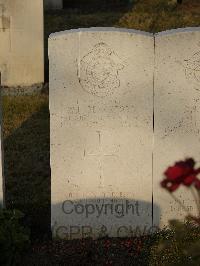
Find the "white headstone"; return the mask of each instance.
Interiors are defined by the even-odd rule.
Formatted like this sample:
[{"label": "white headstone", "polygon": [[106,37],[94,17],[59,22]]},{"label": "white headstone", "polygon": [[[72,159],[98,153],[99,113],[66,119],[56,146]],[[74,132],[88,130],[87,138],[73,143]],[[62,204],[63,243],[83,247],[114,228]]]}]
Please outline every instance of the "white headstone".
[{"label": "white headstone", "polygon": [[43,22],[43,0],[37,0],[31,1],[29,0],[0,0],[0,71],[2,74],[2,86],[27,86],[44,82],[44,67]]},{"label": "white headstone", "polygon": [[99,237],[104,235],[115,236],[132,236],[135,230],[139,225],[142,232],[151,228],[152,224],[152,154],[153,132],[153,80],[154,40],[151,34],[146,34],[138,31],[109,28],[92,28],[67,31],[51,35],[49,41],[50,81],[51,146],[52,206],[52,228],[54,237],[73,238],[81,238],[86,236]]},{"label": "white headstone", "polygon": [[[154,91],[155,95],[154,104],[155,121],[154,152],[154,184],[153,188],[154,196],[154,202],[158,204],[161,208],[161,226],[167,224],[168,220],[173,219],[184,219],[187,214],[177,201],[173,200],[169,193],[160,188],[160,182],[162,178],[164,170],[179,160],[183,160],[187,157],[191,157],[197,160],[198,166],[200,161],[200,28],[187,28],[185,29],[173,30],[156,34],[155,39],[155,61],[156,65],[155,78],[155,87]],[[193,215],[197,214],[196,203],[190,189],[181,186],[173,194],[178,200],[182,202]]]},{"label": "white headstone", "polygon": [[[147,225],[166,226],[171,219],[177,219],[184,220],[188,214],[197,215],[196,202],[189,188],[182,186],[171,195],[160,186],[165,170],[176,162],[191,157],[200,162],[200,121],[199,93],[200,79],[200,28],[189,28],[160,33],[155,36],[134,31],[114,29],[98,28],[97,29],[73,30],[51,35],[49,42],[50,72],[51,151],[52,187],[52,226],[54,236],[63,236],[67,238],[85,237],[86,233],[98,237],[102,231],[110,236],[120,236],[121,232],[131,236],[131,229],[138,225],[142,228]],[[129,212],[134,204],[137,215]],[[120,218],[116,218],[117,208],[121,208],[118,214],[124,215]],[[103,208],[110,208],[109,212]]]}]

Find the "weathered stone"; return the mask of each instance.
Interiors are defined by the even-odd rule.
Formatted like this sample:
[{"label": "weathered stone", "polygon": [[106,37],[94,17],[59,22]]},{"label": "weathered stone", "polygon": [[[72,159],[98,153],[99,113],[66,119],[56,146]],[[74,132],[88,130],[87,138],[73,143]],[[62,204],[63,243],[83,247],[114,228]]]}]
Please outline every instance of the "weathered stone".
[{"label": "weathered stone", "polygon": [[[188,28],[164,32],[154,35],[121,29],[96,28],[67,31],[51,35],[49,42],[50,68],[50,102],[51,124],[51,159],[52,181],[52,228],[54,236],[59,236],[68,238],[85,237],[86,233],[95,237],[99,237],[102,231],[110,236],[118,236],[121,229],[126,236],[132,234],[129,229],[138,226],[142,229],[153,225],[161,227],[168,225],[169,219],[177,219],[184,220],[187,215],[197,215],[196,202],[189,188],[182,186],[173,194],[177,199],[172,198],[160,185],[165,169],[179,160],[183,160],[187,157],[193,157],[197,162],[198,168],[200,153],[200,109],[199,105],[200,61],[200,28]],[[127,210],[127,204],[135,207],[135,214],[124,212],[123,218],[116,218],[116,212],[100,217],[99,212],[107,204],[114,210],[120,206],[122,210]]]},{"label": "weathered stone", "polygon": [[[172,165],[177,161],[190,157],[194,158],[199,164],[200,154],[200,62],[200,28],[187,28],[185,29],[173,30],[156,34],[155,39],[155,59],[156,67],[155,71],[154,108],[155,119],[154,144],[154,185],[153,189],[154,197],[154,202],[158,204],[161,208],[161,226],[167,225],[169,219],[184,219],[188,214],[167,192],[160,188],[160,182],[162,178],[164,170],[166,170],[168,166]],[[187,207],[189,213],[197,214],[196,203],[190,188],[182,186],[172,194]]]},{"label": "weathered stone", "polygon": [[110,28],[98,28],[67,31],[51,35],[49,41],[50,77],[51,148],[52,202],[52,228],[54,236],[69,238],[79,238],[87,236],[100,237],[104,235],[115,236],[131,236],[136,228],[140,225],[140,233],[151,228],[152,224],[152,173],[153,107],[153,71],[154,43],[152,35],[136,31]]},{"label": "weathered stone", "polygon": [[0,0],[0,40],[1,38],[0,47],[0,71],[2,74],[2,85],[7,86],[28,86],[39,83],[43,83],[44,78],[43,31],[43,1],[39,0],[30,1],[28,0]]}]

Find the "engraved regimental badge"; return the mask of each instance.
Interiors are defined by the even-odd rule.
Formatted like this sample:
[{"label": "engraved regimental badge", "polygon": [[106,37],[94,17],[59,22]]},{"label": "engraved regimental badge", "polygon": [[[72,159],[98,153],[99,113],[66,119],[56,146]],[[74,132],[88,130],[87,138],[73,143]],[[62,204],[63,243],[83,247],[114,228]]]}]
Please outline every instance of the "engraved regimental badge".
[{"label": "engraved regimental badge", "polygon": [[116,89],[120,87],[120,82],[119,71],[125,67],[122,62],[116,53],[105,43],[101,42],[101,43],[96,44],[92,50],[81,59],[80,64],[80,70],[79,74],[80,76],[80,83],[83,89],[89,93],[95,96],[100,97],[105,97],[113,94]]}]

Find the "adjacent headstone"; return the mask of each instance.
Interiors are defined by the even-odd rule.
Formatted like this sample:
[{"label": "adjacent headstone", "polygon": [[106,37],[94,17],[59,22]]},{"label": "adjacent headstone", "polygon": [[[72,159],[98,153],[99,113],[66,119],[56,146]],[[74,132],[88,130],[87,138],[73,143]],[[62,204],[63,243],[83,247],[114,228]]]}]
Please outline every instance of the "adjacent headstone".
[{"label": "adjacent headstone", "polygon": [[63,7],[63,0],[45,0],[44,3],[45,10],[46,9],[62,9]]},{"label": "adjacent headstone", "polygon": [[200,78],[200,28],[190,28],[168,31],[153,35],[131,30],[120,29],[95,28],[97,29],[73,30],[51,35],[49,42],[50,74],[51,149],[52,191],[52,230],[55,237],[72,238],[90,236],[99,237],[106,234],[110,236],[130,236],[134,234],[134,230],[138,225],[141,233],[145,226],[149,228],[153,225],[161,227],[167,226],[170,219],[177,219],[184,220],[187,215],[198,215],[194,193],[190,188],[182,186],[171,195],[161,187],[160,183],[163,178],[164,171],[178,161],[190,157],[199,160],[200,156],[200,98],[199,94]]},{"label": "adjacent headstone", "polygon": [[[178,199],[174,200],[167,192],[160,188],[160,181],[162,178],[164,170],[169,166],[173,165],[177,161],[190,157],[194,158],[199,165],[200,155],[200,28],[189,28],[187,29],[173,30],[156,34],[155,39],[155,61],[156,65],[155,78],[155,86],[154,91],[155,95],[154,104],[155,121],[154,152],[154,184],[153,188],[154,200],[161,208],[161,226],[167,224],[168,220],[173,219],[183,219],[190,213],[194,215],[197,214],[196,202],[192,193],[191,189],[181,187],[172,194]],[[185,206],[187,211],[180,207],[179,201]]]},{"label": "adjacent headstone", "polygon": [[0,0],[0,40],[1,38],[0,47],[0,71],[2,74],[2,86],[28,86],[41,83],[44,81],[44,74],[43,29],[43,0],[37,0],[31,1],[29,0]]},{"label": "adjacent headstone", "polygon": [[54,237],[71,238],[114,236],[131,236],[135,234],[135,230],[140,234],[150,232],[152,224],[152,155],[153,131],[153,89],[154,40],[152,35],[132,30],[108,28],[93,28],[67,31],[51,35],[49,41],[50,79],[51,150],[52,200],[52,228]]}]

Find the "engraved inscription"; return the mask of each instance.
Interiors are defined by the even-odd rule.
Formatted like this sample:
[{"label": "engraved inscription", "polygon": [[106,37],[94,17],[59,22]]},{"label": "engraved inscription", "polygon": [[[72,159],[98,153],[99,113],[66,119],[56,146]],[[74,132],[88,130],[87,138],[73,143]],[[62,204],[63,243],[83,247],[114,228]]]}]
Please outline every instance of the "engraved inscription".
[{"label": "engraved inscription", "polygon": [[189,80],[193,79],[195,81],[200,83],[200,51],[192,55],[189,59],[185,59],[184,61],[185,73],[186,78]]},{"label": "engraved inscription", "polygon": [[200,132],[200,125],[199,120],[200,114],[199,103],[200,99],[194,99],[193,102],[192,106],[186,104],[183,112],[178,121],[172,125],[168,125],[165,129],[163,133],[164,133],[162,139],[166,138],[167,136],[176,134],[178,132],[182,133],[184,132],[187,134],[193,134],[197,136],[199,136]]},{"label": "engraved inscription", "polygon": [[95,96],[101,97],[105,97],[113,94],[116,89],[120,87],[120,82],[119,71],[123,69],[124,65],[116,53],[105,43],[102,42],[95,45],[93,49],[86,55],[82,59],[80,63],[80,83],[83,89],[89,93]]},{"label": "engraved inscription", "polygon": [[[148,119],[144,121],[141,117],[136,108],[134,104],[126,103],[123,101],[116,101],[118,100],[110,101],[109,105],[102,106],[97,103],[92,103],[83,105],[79,103],[79,100],[75,100],[71,105],[67,106],[65,110],[65,115],[60,116],[62,125],[66,123],[69,125],[79,125],[91,127],[92,126],[104,126],[106,125],[110,127],[114,126],[115,127],[129,127],[134,124],[134,126],[141,126],[144,122],[149,123]],[[52,115],[57,116],[56,113]]]}]

